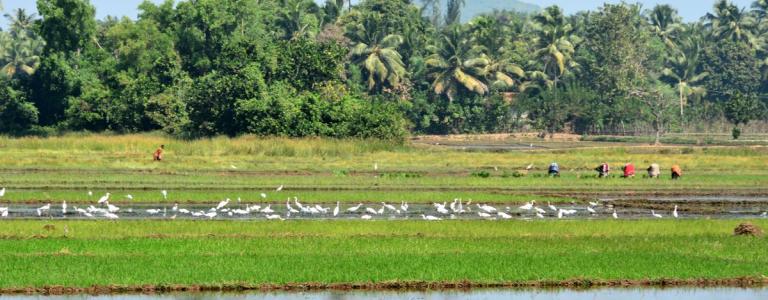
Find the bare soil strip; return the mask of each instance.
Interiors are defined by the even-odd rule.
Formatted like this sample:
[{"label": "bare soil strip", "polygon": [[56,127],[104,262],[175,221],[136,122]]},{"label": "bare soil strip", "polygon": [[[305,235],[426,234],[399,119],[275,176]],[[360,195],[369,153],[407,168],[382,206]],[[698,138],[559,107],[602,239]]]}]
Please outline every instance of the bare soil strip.
[{"label": "bare soil strip", "polygon": [[743,288],[768,286],[768,277],[742,277],[727,279],[666,279],[644,280],[603,280],[575,279],[560,281],[537,281],[494,283],[477,283],[468,281],[450,282],[431,282],[417,281],[369,283],[336,283],[332,284],[312,283],[267,284],[255,285],[242,284],[214,285],[209,286],[199,285],[145,285],[129,286],[119,285],[80,287],[53,286],[0,289],[0,295],[24,294],[31,295],[70,295],[83,294],[96,295],[119,294],[146,294],[192,292],[238,292],[253,291],[264,292],[287,291],[320,291],[329,290],[344,291],[359,290],[382,291],[437,290],[457,290],[503,288],[514,289],[537,288],[558,288],[583,289],[609,287],[737,287]]}]

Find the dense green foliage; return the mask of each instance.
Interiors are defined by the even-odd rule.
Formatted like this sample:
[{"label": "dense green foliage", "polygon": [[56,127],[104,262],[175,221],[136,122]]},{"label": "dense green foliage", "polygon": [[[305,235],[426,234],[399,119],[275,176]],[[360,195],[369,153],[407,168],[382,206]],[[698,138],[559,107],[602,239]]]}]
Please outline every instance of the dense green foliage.
[{"label": "dense green foliage", "polygon": [[768,19],[763,1],[756,1],[753,10],[742,9],[725,0],[720,0],[700,22],[683,23],[672,6],[660,5],[645,11],[633,4],[607,4],[594,11],[568,16],[556,5],[532,14],[498,11],[474,17],[469,23],[461,23],[466,0],[365,0],[351,6],[346,1],[328,1],[320,6],[312,0],[191,0],[141,3],[138,19],[95,19],[95,7],[87,0],[37,0],[40,17],[18,10],[7,16],[10,26],[0,32],[0,66],[3,74],[0,116],[0,132],[12,134],[47,133],[71,130],[137,132],[160,130],[183,137],[249,134],[298,137],[305,136],[403,138],[408,132],[425,133],[509,132],[535,129],[545,133],[568,131],[587,134],[684,131],[726,121],[736,126],[767,118],[768,79]]}]

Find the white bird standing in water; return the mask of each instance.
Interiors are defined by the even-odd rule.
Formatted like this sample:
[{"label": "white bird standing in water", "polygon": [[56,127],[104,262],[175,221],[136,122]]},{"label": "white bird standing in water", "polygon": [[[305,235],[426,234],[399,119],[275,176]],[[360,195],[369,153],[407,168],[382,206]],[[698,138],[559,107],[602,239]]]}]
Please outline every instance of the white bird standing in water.
[{"label": "white bird standing in water", "polygon": [[340,208],[340,203],[341,202],[337,201],[337,204],[333,211],[333,215],[334,217],[338,216]]},{"label": "white bird standing in water", "polygon": [[588,212],[592,214],[596,214],[597,213],[592,207],[588,207],[586,208]]},{"label": "white bird standing in water", "polygon": [[62,204],[62,215],[65,216],[67,212],[67,205],[66,201],[63,201]]},{"label": "white bird standing in water", "polygon": [[403,212],[407,212],[409,207],[408,203],[407,203],[403,201],[404,202],[402,202],[400,207]]},{"label": "white bird standing in water", "polygon": [[279,220],[284,221],[284,217],[283,219],[282,216],[274,214],[275,215],[266,215],[266,218],[269,220]]},{"label": "white bird standing in water", "polygon": [[423,214],[421,215],[424,220],[431,221],[438,221],[442,220],[442,218],[434,217],[436,216],[426,215]]},{"label": "white bird standing in water", "polygon": [[612,216],[614,219],[618,219],[618,217],[617,213],[615,209],[613,209]]},{"label": "white bird standing in water", "polygon": [[518,208],[521,210],[529,210],[533,209],[534,203],[535,205],[535,200],[533,200]]},{"label": "white bird standing in water", "polygon": [[279,192],[283,190],[284,186],[285,185],[280,185],[276,190],[276,192]]},{"label": "white bird standing in water", "polygon": [[651,211],[653,217],[658,218],[663,218],[663,216],[659,214],[655,213],[655,212],[653,209],[652,212]]},{"label": "white bird standing in water", "polygon": [[372,218],[372,216],[370,215],[366,215],[368,214],[361,216],[361,219],[366,220],[371,220]]},{"label": "white bird standing in water", "polygon": [[558,210],[557,208],[548,201],[547,204],[548,204],[548,208],[554,212],[557,212]]},{"label": "white bird standing in water", "polygon": [[356,212],[361,208],[363,204],[361,203],[360,203],[356,206],[354,206],[347,209],[347,212],[352,212],[352,213]]},{"label": "white bird standing in water", "polygon": [[109,192],[107,193],[98,200],[98,204],[102,204],[108,201],[110,197],[111,194]]},{"label": "white bird standing in water", "polygon": [[49,203],[37,209],[37,215],[40,216],[41,216],[43,211],[49,212],[51,207],[51,204]]},{"label": "white bird standing in water", "polygon": [[511,216],[510,215],[503,212],[498,212],[497,215],[503,219],[510,219],[513,217]]},{"label": "white bird standing in water", "polygon": [[679,217],[678,212],[678,206],[676,205],[675,204],[674,209],[672,214],[674,218],[678,218]]},{"label": "white bird standing in water", "polygon": [[9,209],[8,207],[0,207],[0,217],[6,218],[7,216],[8,218]]},{"label": "white bird standing in water", "polygon": [[230,199],[228,198],[224,200],[219,202],[216,208],[216,210],[219,210],[223,208],[230,203]]}]

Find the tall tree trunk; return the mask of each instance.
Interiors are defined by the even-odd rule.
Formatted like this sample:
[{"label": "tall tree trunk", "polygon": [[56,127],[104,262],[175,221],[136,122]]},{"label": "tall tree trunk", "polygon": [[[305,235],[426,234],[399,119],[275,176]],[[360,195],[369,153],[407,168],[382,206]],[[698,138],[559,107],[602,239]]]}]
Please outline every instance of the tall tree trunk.
[{"label": "tall tree trunk", "polygon": [[684,99],[682,81],[680,81],[679,84],[679,88],[680,106],[680,113],[681,119],[684,115]]}]

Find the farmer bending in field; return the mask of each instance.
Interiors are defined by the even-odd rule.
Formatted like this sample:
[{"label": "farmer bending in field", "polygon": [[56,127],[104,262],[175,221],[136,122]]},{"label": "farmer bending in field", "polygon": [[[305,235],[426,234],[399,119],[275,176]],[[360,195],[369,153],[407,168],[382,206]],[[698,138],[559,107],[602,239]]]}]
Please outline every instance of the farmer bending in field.
[{"label": "farmer bending in field", "polygon": [[160,147],[154,152],[153,157],[154,161],[162,161],[163,157],[164,145],[160,145]]},{"label": "farmer bending in field", "polygon": [[632,163],[628,163],[622,168],[623,170],[623,177],[626,178],[631,178],[635,176],[635,167]]},{"label": "farmer bending in field", "polygon": [[599,174],[599,178],[603,178],[608,176],[610,171],[610,168],[606,161],[603,163],[595,169]]},{"label": "farmer bending in field", "polygon": [[560,175],[560,170],[559,165],[555,162],[553,162],[549,167],[548,172],[549,176],[555,177],[559,177]]},{"label": "farmer bending in field", "polygon": [[675,180],[679,179],[682,175],[682,171],[679,165],[673,165],[671,169],[671,171],[672,179]]},{"label": "farmer bending in field", "polygon": [[655,164],[651,164],[647,170],[649,178],[659,178],[660,174],[660,167],[658,164],[654,163]]}]

